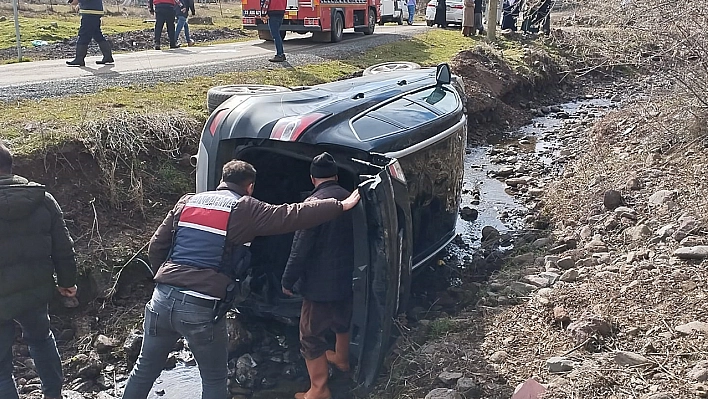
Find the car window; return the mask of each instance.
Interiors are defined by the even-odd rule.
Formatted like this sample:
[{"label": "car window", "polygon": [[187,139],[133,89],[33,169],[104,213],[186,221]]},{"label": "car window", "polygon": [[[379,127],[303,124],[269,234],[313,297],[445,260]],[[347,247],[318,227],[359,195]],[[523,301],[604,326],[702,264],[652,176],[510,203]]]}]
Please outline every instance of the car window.
[{"label": "car window", "polygon": [[352,126],[360,140],[364,141],[392,133],[401,129],[400,127],[380,119],[370,116],[365,115],[353,121]]},{"label": "car window", "polygon": [[452,112],[456,110],[458,106],[458,101],[455,95],[451,92],[440,87],[436,87],[414,93],[405,97],[411,100],[424,105],[433,109],[440,115],[444,115]]},{"label": "car window", "polygon": [[383,120],[390,120],[407,128],[423,124],[437,117],[436,113],[421,105],[404,98],[392,102],[371,112],[370,115]]}]

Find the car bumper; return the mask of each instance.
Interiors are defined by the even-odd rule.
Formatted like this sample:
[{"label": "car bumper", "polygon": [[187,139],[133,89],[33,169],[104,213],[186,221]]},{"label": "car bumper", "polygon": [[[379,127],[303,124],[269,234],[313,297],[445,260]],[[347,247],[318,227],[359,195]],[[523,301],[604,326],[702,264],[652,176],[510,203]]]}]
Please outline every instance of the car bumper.
[{"label": "car bumper", "polygon": [[[286,23],[291,21],[284,21],[283,25],[280,27],[280,31],[287,31],[303,33],[312,32],[321,32],[322,30],[321,26],[308,25],[304,25],[303,21],[292,21],[294,23]],[[256,24],[246,24],[244,20],[243,29],[247,30],[268,31],[270,30],[268,24],[264,23],[261,19],[256,19]]]}]

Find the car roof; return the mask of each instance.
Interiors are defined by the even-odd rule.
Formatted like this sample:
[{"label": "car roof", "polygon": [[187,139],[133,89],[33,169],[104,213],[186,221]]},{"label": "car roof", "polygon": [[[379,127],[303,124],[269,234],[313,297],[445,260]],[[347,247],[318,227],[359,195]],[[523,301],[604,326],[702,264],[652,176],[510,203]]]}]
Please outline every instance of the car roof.
[{"label": "car roof", "polygon": [[390,139],[372,140],[361,140],[352,129],[350,122],[356,116],[389,100],[400,96],[436,85],[435,68],[423,68],[423,69],[381,73],[317,85],[305,90],[263,94],[250,96],[235,96],[223,103],[215,112],[224,109],[228,112],[218,130],[220,140],[242,138],[269,139],[276,123],[283,118],[301,116],[311,114],[320,114],[324,117],[307,129],[299,139],[298,143],[333,145],[364,151],[382,151],[391,148]]}]

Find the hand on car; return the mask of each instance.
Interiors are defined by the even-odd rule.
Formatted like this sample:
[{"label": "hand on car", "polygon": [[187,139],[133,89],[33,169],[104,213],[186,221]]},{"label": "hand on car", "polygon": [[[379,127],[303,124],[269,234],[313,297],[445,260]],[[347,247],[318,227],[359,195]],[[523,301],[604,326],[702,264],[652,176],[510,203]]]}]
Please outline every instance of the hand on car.
[{"label": "hand on car", "polygon": [[76,296],[77,291],[77,287],[73,285],[73,287],[66,288],[62,287],[57,287],[58,290],[61,295],[65,297],[72,298]]},{"label": "hand on car", "polygon": [[360,196],[358,188],[349,196],[349,197],[342,201],[341,201],[343,208],[344,211],[347,211],[353,208],[359,202],[360,198]]},{"label": "hand on car", "polygon": [[285,295],[292,296],[293,296],[293,292],[283,287],[282,290],[282,291]]}]

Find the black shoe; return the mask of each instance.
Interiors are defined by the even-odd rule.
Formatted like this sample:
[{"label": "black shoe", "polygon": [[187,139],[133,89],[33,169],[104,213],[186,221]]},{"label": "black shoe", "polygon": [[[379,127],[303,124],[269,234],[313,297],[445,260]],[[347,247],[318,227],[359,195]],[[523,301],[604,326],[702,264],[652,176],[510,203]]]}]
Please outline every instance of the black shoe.
[{"label": "black shoe", "polygon": [[276,55],[272,58],[268,60],[271,62],[282,62],[286,61],[286,57],[283,53],[282,55]]},{"label": "black shoe", "polygon": [[109,64],[113,64],[114,60],[112,56],[112,52],[110,42],[106,41],[102,41],[104,42],[99,43],[99,48],[101,51],[103,56],[102,60],[96,61],[96,64],[100,65]]},{"label": "black shoe", "polygon": [[161,50],[161,47],[157,45],[155,46],[155,50]]},{"label": "black shoe", "polygon": [[175,45],[170,45],[170,49],[175,49],[180,47],[180,45],[178,44],[173,44]]},{"label": "black shoe", "polygon": [[76,45],[76,55],[74,59],[70,61],[66,61],[67,66],[72,66],[85,67],[85,58],[87,54],[88,50],[88,45]]}]

